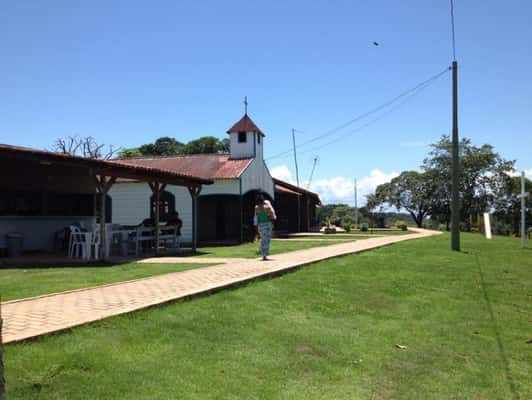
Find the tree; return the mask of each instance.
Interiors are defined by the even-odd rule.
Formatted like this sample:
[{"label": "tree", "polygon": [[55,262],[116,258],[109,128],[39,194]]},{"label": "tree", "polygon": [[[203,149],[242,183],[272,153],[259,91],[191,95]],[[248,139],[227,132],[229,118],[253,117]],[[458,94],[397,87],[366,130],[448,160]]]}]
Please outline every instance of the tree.
[{"label": "tree", "polygon": [[184,146],[183,150],[183,154],[191,154],[220,153],[224,152],[225,148],[225,144],[217,138],[212,136],[206,136],[190,141]]},{"label": "tree", "polygon": [[[518,197],[521,193],[521,177],[518,176],[514,177],[508,177],[507,184],[498,191],[494,206],[494,213],[495,219],[494,230],[500,233],[510,233],[519,234],[521,221],[521,199]],[[528,225],[532,225],[532,196],[530,194],[525,201],[526,210],[526,214],[525,218]],[[525,178],[525,191],[532,194],[532,181]]]},{"label": "tree", "polygon": [[424,220],[431,213],[433,185],[429,174],[421,173],[414,171],[405,171],[388,183],[382,184],[377,187],[375,194],[368,199],[369,205],[373,208],[378,205],[387,204],[394,207],[399,211],[404,209],[411,215],[418,227],[421,227]]},{"label": "tree", "polygon": [[69,137],[56,139],[52,146],[52,151],[59,153],[96,159],[111,159],[119,149],[115,149],[112,145],[107,146],[104,144],[99,144],[94,137],[90,136],[83,137],[73,136],[67,136]]},{"label": "tree", "polygon": [[144,144],[137,148],[127,148],[119,152],[118,158],[127,158],[143,156],[172,156],[209,153],[224,154],[229,152],[229,139],[220,140],[212,136],[206,136],[190,141],[185,144],[176,140],[175,138],[167,137],[160,137],[153,143]]},{"label": "tree", "polygon": [[[495,194],[507,185],[508,175],[513,169],[515,162],[506,160],[493,150],[493,146],[486,144],[479,147],[473,145],[469,139],[465,138],[460,141],[460,152],[461,168],[459,178],[460,186],[459,190],[461,197],[461,220],[466,230],[471,230],[471,217],[479,214],[490,209],[494,202]],[[452,145],[449,136],[443,135],[439,141],[431,145],[432,149],[428,158],[424,160],[423,169],[430,176],[433,183],[432,213],[445,221],[450,221],[451,177],[451,149]]]},{"label": "tree", "polygon": [[183,154],[182,151],[185,145],[174,138],[168,137],[159,137],[154,143],[150,143],[142,145],[138,148],[141,155],[146,156],[170,156],[179,155]]},{"label": "tree", "polygon": [[118,152],[117,157],[119,159],[124,159],[129,158],[140,157],[143,155],[142,154],[138,148],[125,148],[123,149],[122,149]]}]

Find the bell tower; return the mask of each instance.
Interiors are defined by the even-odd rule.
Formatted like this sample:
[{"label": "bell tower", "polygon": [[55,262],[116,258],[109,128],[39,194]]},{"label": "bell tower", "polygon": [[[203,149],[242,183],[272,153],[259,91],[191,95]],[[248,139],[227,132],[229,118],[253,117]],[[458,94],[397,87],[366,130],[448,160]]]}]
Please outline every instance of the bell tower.
[{"label": "bell tower", "polygon": [[245,107],[245,115],[227,131],[230,137],[230,159],[255,158],[263,159],[263,154],[264,134],[256,125],[247,114],[247,96],[244,101]]}]

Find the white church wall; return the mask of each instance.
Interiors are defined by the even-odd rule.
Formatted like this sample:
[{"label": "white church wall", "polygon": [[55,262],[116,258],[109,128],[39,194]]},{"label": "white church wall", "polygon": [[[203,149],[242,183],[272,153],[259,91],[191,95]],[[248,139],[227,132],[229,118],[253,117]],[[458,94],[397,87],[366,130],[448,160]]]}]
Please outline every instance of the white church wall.
[{"label": "white church wall", "polygon": [[112,200],[112,222],[117,224],[128,225],[134,225],[139,223],[146,218],[149,218],[149,202],[151,194],[151,190],[147,183],[131,182],[120,182],[114,184],[111,188],[109,194]]},{"label": "white church wall", "polygon": [[[135,225],[150,217],[150,211],[149,206],[152,193],[147,183],[137,182],[122,182],[114,184],[109,193],[112,199],[112,222],[117,224],[126,225]],[[173,194],[175,198],[175,207],[183,223],[181,234],[181,241],[189,243],[192,239],[192,200],[187,188],[181,186],[167,185],[166,190]],[[211,185],[203,185],[200,195],[217,194],[240,194],[240,189],[238,179],[227,179],[225,180],[217,180]]]},{"label": "white church wall", "polygon": [[244,172],[241,176],[242,184],[242,193],[244,194],[251,190],[255,190],[259,189],[269,194],[274,199],[274,186],[272,178],[263,160],[256,158],[252,162]]},{"label": "white church wall", "polygon": [[[131,182],[133,183],[116,183],[111,189],[109,193],[112,199],[112,207],[113,211],[112,218],[113,223],[124,225],[137,225],[145,219],[150,217],[150,200],[152,193],[147,183]],[[187,188],[179,186],[168,185],[165,190],[173,194],[175,198],[175,205],[183,224],[181,231],[181,240],[185,242],[190,242],[192,237],[192,201]]]}]

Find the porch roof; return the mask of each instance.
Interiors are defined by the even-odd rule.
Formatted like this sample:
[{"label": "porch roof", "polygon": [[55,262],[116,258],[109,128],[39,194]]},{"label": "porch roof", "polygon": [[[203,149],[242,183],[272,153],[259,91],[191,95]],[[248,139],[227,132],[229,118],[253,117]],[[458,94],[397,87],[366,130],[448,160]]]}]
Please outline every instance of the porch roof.
[{"label": "porch roof", "polygon": [[213,184],[213,180],[161,168],[156,168],[144,165],[137,165],[116,161],[112,161],[86,158],[24,147],[0,144],[0,156],[6,160],[13,160],[33,162],[37,162],[43,165],[49,165],[54,164],[66,167],[73,166],[84,167],[94,174],[132,179],[143,181],[156,181],[169,184],[184,186],[196,186]]}]

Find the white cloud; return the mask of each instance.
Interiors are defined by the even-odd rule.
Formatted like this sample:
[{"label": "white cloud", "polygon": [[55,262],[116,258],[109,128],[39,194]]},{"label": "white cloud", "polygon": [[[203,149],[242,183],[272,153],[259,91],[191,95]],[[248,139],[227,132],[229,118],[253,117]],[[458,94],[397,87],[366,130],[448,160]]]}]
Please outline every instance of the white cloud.
[{"label": "white cloud", "polygon": [[291,182],[292,180],[292,176],[291,172],[287,166],[283,165],[272,168],[270,171],[272,177],[285,181]]},{"label": "white cloud", "polygon": [[[522,172],[523,171],[514,170],[512,171],[507,174],[513,177],[520,177]],[[531,169],[525,170],[524,170],[526,178],[531,179],[532,179],[532,167]]]},{"label": "white cloud", "polygon": [[[319,179],[312,182],[309,189],[319,194],[321,199],[324,204],[331,203],[343,203],[354,204],[354,183],[353,178],[348,178],[339,176],[334,178]],[[378,169],[374,169],[366,176],[357,179],[357,193],[359,205],[364,205],[366,201],[365,196],[373,192],[378,185],[388,182],[400,174],[396,172],[386,173]],[[290,171],[284,164],[271,169],[271,174],[276,178],[295,184],[294,180]],[[302,182],[301,185],[306,188],[308,182]]]}]

